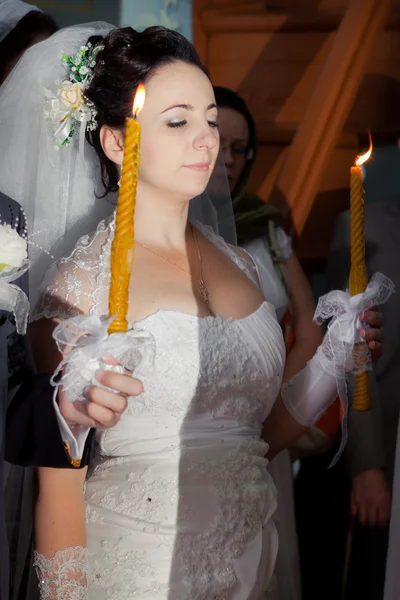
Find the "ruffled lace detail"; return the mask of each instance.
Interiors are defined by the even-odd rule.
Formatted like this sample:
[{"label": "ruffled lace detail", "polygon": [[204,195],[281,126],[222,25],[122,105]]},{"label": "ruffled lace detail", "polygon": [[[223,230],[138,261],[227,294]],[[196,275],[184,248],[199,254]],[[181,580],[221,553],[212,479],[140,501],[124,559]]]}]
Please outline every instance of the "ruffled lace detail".
[{"label": "ruffled lace detail", "polygon": [[[95,315],[81,315],[64,321],[57,326],[53,334],[60,353],[67,356],[60,363],[51,380],[52,385],[63,387],[70,401],[86,401],[85,391],[88,386],[95,385],[105,388],[96,379],[96,374],[101,368],[123,374],[127,370],[133,372],[140,366],[142,374],[153,365],[155,350],[154,341],[150,333],[131,328],[125,333],[108,334],[108,328],[112,319],[102,318]],[[102,361],[103,356],[111,356],[117,360],[119,366],[109,366]],[[62,377],[58,379],[60,372]]]},{"label": "ruffled lace detail", "polygon": [[48,559],[37,552],[34,553],[34,565],[39,582],[40,600],[83,600],[87,598],[87,564],[86,549],[80,546],[66,548],[59,551],[52,558]]},{"label": "ruffled lace detail", "polygon": [[[396,290],[393,281],[381,273],[375,273],[372,277],[368,286],[369,290],[368,294],[363,293],[362,298],[358,296],[353,296],[355,300],[354,303],[358,303],[358,309],[361,311],[366,310],[374,305],[378,306],[387,302],[390,297]],[[344,299],[348,297],[348,292],[344,292],[335,290],[321,297],[320,297],[314,317],[314,320],[319,324],[333,317],[341,316],[345,310]]]},{"label": "ruffled lace detail", "polygon": [[371,356],[367,345],[360,337],[361,324],[359,318],[359,313],[373,306],[378,306],[386,303],[395,290],[394,283],[387,277],[380,273],[375,273],[371,279],[365,292],[351,297],[348,292],[333,291],[319,299],[314,318],[315,322],[320,325],[324,322],[331,319],[322,346],[317,350],[324,358],[324,369],[336,377],[343,378],[345,373],[357,375],[371,369]]}]

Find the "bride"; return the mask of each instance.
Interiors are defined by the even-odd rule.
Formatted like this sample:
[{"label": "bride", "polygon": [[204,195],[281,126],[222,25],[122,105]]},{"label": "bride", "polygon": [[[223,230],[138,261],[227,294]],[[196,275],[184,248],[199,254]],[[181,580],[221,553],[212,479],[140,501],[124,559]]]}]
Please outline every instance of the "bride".
[{"label": "bride", "polygon": [[[112,212],[92,190],[96,172],[90,173],[88,165],[95,165],[92,148],[98,156],[105,193],[117,191],[123,152],[125,118],[131,115],[134,95],[139,82],[146,86],[146,100],[139,118],[142,135],[135,229],[136,249],[130,289],[129,322],[154,336],[156,351],[153,369],[135,374],[143,381],[143,395],[129,399],[127,409],[114,429],[97,432],[97,450],[90,470],[39,469],[39,495],[36,508],[36,566],[42,599],[81,598],[127,600],[135,597],[153,600],[261,600],[270,590],[278,544],[274,515],[276,504],[275,488],[266,468],[268,459],[292,442],[333,402],[346,365],[333,364],[325,343],[303,371],[280,392],[285,364],[284,344],[273,306],[261,294],[256,268],[246,252],[225,243],[212,229],[188,220],[189,201],[206,190],[219,153],[217,110],[210,80],[192,45],[179,34],[162,28],[151,28],[142,33],[100,25],[81,26],[60,32],[29,53],[16,70],[15,77],[30,73],[33,97],[37,122],[45,123],[41,130],[54,140],[45,146],[55,168],[37,174],[49,203],[29,212],[32,202],[21,199],[35,228],[42,218],[41,245],[54,255],[68,244],[59,231],[69,234],[69,218],[74,234],[103,212]],[[41,289],[32,327],[32,345],[38,367],[46,372],[54,371],[63,359],[51,335],[55,327],[69,317],[84,313],[107,315],[110,248],[115,226],[112,216],[99,224],[93,237],[83,237],[72,252],[52,266]],[[73,83],[82,51],[91,57],[82,73],[86,88],[61,85],[61,91],[51,99],[49,73],[62,73],[59,50],[71,56],[69,76]],[[90,117],[85,122],[63,120],[63,127],[47,106],[61,99]],[[80,453],[87,431],[62,424],[75,455]],[[49,258],[38,253],[31,276],[35,290],[38,271]],[[71,161],[75,155],[87,160],[84,168]],[[54,177],[63,177],[61,187],[52,183]],[[112,372],[102,382],[112,387]],[[67,214],[66,199],[76,207]]]}]

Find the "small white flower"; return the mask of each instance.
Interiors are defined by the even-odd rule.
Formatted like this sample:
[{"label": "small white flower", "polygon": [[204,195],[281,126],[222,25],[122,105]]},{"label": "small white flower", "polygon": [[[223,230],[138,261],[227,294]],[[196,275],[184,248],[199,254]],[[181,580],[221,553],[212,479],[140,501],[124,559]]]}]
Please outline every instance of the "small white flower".
[{"label": "small white flower", "polygon": [[94,68],[96,66],[96,62],[94,59],[93,61],[91,61],[89,66],[91,67],[89,68]]},{"label": "small white flower", "polygon": [[89,70],[87,66],[83,65],[79,70],[79,74],[83,76],[87,75],[89,72]]},{"label": "small white flower", "polygon": [[88,46],[81,46],[80,49],[82,51],[86,51],[88,50]]},{"label": "small white flower", "polygon": [[27,243],[9,224],[0,224],[0,271],[7,267],[19,268],[27,257]]},{"label": "small white flower", "polygon": [[76,68],[74,65],[71,70],[73,71],[71,72],[76,72]]}]

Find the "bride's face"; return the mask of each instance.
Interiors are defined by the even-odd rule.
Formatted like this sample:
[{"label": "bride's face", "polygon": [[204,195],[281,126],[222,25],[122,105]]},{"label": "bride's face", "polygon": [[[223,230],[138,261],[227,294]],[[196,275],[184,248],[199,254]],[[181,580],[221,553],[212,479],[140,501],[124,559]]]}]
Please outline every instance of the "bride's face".
[{"label": "bride's face", "polygon": [[189,199],[203,192],[207,185],[216,162],[219,148],[219,136],[216,124],[217,112],[213,90],[210,82],[206,75],[197,67],[181,62],[176,62],[159,68],[146,84],[146,100],[138,119],[141,125],[141,162],[139,174],[139,185],[144,189],[160,191],[179,199]]}]

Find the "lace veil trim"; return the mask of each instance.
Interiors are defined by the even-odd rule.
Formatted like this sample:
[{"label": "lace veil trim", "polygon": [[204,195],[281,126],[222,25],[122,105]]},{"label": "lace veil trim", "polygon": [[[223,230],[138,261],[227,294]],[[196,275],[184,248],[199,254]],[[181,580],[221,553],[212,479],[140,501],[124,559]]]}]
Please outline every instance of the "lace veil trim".
[{"label": "lace veil trim", "polygon": [[95,233],[81,237],[70,255],[53,263],[47,272],[40,287],[38,304],[33,311],[31,318],[32,322],[44,318],[65,320],[83,313],[99,315],[107,313],[106,299],[110,281],[110,261],[111,245],[114,234],[115,224],[114,216],[100,222]]},{"label": "lace veil trim", "polygon": [[[39,301],[32,314],[31,319],[33,321],[43,318],[65,320],[83,313],[101,316],[107,314],[108,309],[106,304],[110,282],[110,262],[111,246],[114,235],[115,225],[114,216],[100,222],[94,234],[83,236],[78,242],[72,253],[68,256],[53,263],[47,272],[39,291]],[[217,236],[212,228],[195,221],[195,226],[221,251],[225,254],[241,269],[252,282],[260,288],[260,281],[257,267],[250,255],[243,249],[229,245],[221,237]]]}]

